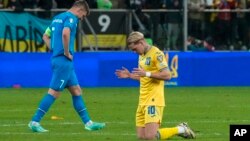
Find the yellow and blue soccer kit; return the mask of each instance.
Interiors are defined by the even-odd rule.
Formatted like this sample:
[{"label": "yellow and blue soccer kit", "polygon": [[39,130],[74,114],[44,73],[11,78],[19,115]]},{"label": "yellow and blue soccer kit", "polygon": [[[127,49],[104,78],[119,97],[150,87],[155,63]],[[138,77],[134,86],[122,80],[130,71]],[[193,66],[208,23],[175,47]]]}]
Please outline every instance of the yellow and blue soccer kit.
[{"label": "yellow and blue soccer kit", "polygon": [[[163,114],[163,110],[165,105],[164,90],[164,80],[160,80],[148,77],[141,77],[140,80],[140,91],[139,102],[136,114],[136,126],[139,127],[143,127],[148,123],[154,122],[159,123],[161,123]],[[153,73],[161,71],[163,69],[168,69],[168,65],[166,61],[164,53],[154,46],[152,46],[148,52],[144,55],[140,55],[139,58],[138,66],[147,72],[149,72]]]}]

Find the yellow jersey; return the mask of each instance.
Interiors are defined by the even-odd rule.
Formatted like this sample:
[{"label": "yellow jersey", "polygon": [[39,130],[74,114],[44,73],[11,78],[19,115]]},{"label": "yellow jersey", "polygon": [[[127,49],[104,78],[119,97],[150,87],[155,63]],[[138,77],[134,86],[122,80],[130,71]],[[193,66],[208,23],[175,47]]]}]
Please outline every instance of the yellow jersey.
[{"label": "yellow jersey", "polygon": [[[140,88],[139,105],[150,105],[161,106],[165,106],[164,89],[164,80],[160,80],[148,77],[141,77],[140,80]],[[154,46],[152,46],[148,52],[144,55],[140,55],[139,58],[139,67],[143,69],[152,73],[159,72],[161,69],[168,68],[168,63],[167,65],[166,59],[163,52],[156,47]]]}]

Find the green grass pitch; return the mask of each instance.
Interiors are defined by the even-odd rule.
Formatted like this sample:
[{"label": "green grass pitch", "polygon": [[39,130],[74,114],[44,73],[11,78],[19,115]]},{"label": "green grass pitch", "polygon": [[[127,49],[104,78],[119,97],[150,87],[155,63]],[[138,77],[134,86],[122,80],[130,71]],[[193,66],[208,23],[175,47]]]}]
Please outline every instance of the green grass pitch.
[{"label": "green grass pitch", "polygon": [[[0,88],[0,141],[59,141],[136,141],[135,126],[135,112],[137,107],[138,95],[138,88],[83,88],[83,95],[90,115],[94,121],[106,122],[106,128],[102,130],[92,132],[84,130],[84,127],[72,106],[71,96],[66,89],[54,104],[41,123],[47,129],[51,131],[47,133],[34,133],[29,130],[27,125],[40,100],[47,91],[47,89],[41,88],[21,88],[17,89],[7,88]],[[165,89],[166,101],[167,105],[164,112],[163,122],[161,127],[172,127],[184,121],[189,123],[197,135],[196,141],[229,141],[229,124],[250,124],[250,87],[173,87]],[[179,137],[174,137],[170,140],[185,140]],[[60,117],[64,119],[51,119],[52,116]]]}]

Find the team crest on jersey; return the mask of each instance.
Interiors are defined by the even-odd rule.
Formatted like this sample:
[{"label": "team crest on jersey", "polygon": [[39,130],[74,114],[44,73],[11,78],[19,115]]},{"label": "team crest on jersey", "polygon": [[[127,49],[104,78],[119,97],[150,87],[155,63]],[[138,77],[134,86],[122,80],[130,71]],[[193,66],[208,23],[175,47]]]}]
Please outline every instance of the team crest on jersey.
[{"label": "team crest on jersey", "polygon": [[162,55],[158,55],[160,56],[157,56],[157,60],[160,62],[164,61],[163,60],[163,56]]},{"label": "team crest on jersey", "polygon": [[147,57],[145,63],[145,65],[150,65],[151,59],[151,57]]},{"label": "team crest on jersey", "polygon": [[70,23],[73,23],[73,18],[71,18],[69,19]]}]

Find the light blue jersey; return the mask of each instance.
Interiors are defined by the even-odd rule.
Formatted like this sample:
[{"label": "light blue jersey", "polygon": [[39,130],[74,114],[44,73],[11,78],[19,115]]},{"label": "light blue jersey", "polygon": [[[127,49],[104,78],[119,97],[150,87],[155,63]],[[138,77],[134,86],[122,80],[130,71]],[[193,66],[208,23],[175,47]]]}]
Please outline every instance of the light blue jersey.
[{"label": "light blue jersey", "polygon": [[53,51],[52,60],[51,59],[52,63],[53,74],[52,79],[50,83],[50,88],[55,90],[57,91],[61,91],[66,87],[74,86],[78,85],[78,81],[74,70],[73,61],[66,57],[64,54],[63,37],[62,39],[63,29],[66,28],[70,28],[70,32],[69,51],[72,56],[74,52],[74,42],[77,28],[78,18],[70,12],[64,12],[54,17],[50,26],[46,29],[45,34],[49,36],[51,40],[50,41],[50,45],[52,53]]},{"label": "light blue jersey", "polygon": [[70,28],[70,37],[69,48],[69,52],[70,52],[72,56],[74,52],[74,43],[76,32],[78,20],[78,18],[70,12],[64,12],[54,17],[50,26],[49,27],[49,28],[51,32],[50,36],[51,40],[51,49],[53,52],[53,57],[64,55],[64,50],[62,38],[62,33],[64,28]]}]

